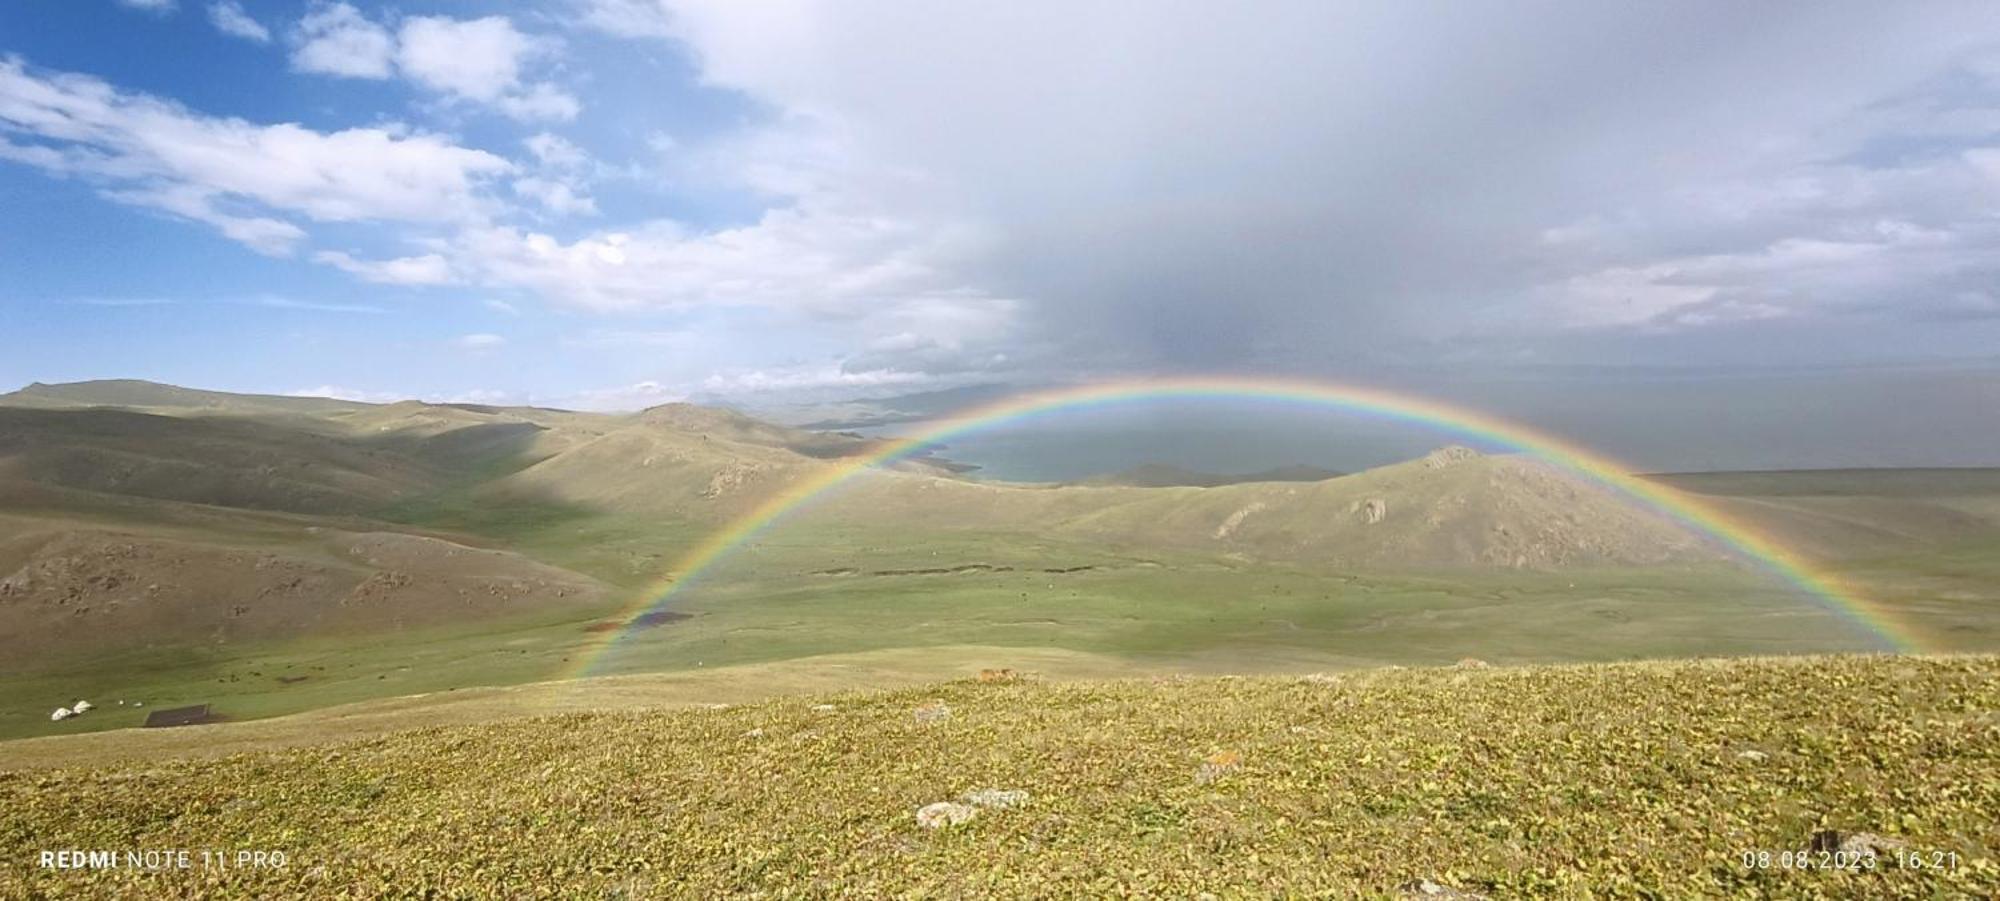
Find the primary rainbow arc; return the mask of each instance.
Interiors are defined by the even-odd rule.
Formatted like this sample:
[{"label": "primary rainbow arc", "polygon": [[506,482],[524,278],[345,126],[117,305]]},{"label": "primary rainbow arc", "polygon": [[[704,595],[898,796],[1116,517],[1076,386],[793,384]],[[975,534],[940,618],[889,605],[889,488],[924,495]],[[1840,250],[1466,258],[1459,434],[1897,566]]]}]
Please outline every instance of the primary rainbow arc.
[{"label": "primary rainbow arc", "polygon": [[1922,646],[1916,635],[1843,581],[1712,504],[1629,474],[1629,469],[1589,449],[1526,427],[1433,399],[1374,388],[1289,379],[1205,376],[1123,380],[1024,394],[968,410],[888,442],[875,452],[848,460],[792,484],[717,531],[683,555],[665,580],[640,593],[599,645],[585,650],[571,675],[587,675],[632,628],[634,621],[661,607],[752,538],[792,512],[862,472],[915,455],[958,436],[1050,412],[1139,401],[1186,399],[1253,399],[1289,401],[1428,426],[1537,457],[1624,493],[1754,560],[1899,651],[1919,650]]}]

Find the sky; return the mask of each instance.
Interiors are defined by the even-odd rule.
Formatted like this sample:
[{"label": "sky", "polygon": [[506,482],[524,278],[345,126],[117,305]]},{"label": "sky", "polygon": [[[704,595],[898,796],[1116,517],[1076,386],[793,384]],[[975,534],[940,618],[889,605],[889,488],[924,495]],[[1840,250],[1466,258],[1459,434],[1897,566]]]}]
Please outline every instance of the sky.
[{"label": "sky", "polygon": [[1705,376],[1940,371],[2000,413],[2000,101],[2000,18],[1978,3],[1630,4],[1575,2],[938,3],[632,0],[354,3],[233,0],[16,0],[0,8],[0,386],[126,376],[225,390],[629,409],[684,398],[774,404],[1003,384],[1217,370],[1430,386],[1463,396],[1495,379],[1598,386],[1607,372]]}]

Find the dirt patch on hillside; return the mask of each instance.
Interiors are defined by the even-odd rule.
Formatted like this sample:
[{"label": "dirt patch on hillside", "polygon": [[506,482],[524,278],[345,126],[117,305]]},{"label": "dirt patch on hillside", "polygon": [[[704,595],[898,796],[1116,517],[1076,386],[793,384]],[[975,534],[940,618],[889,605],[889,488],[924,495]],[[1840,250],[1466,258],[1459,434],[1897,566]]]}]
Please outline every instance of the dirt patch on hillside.
[{"label": "dirt patch on hillside", "polygon": [[844,567],[815,571],[812,575],[840,577],[862,575],[884,577],[1026,572],[1059,575],[1093,571],[1101,568],[1095,564],[1049,567],[1021,567],[983,563],[969,563],[954,566],[862,571],[852,567]]},{"label": "dirt patch on hillside", "polygon": [[693,618],[693,614],[675,611],[650,611],[626,621],[609,620],[591,623],[581,630],[587,633],[604,633],[615,632],[628,628],[649,628],[671,623],[683,621]]}]

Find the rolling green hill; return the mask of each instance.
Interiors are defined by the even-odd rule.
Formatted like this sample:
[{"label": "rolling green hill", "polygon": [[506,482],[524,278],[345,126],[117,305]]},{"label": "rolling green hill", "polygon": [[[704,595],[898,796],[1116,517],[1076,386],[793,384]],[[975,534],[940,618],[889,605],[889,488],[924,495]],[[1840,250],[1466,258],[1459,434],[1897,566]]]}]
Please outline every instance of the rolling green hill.
[{"label": "rolling green hill", "polygon": [[1214,487],[1222,485],[1258,482],[1314,482],[1338,477],[1344,473],[1308,465],[1284,466],[1250,473],[1230,474],[1203,472],[1168,464],[1143,464],[1106,475],[1079,481],[1084,485],[1136,487]]},{"label": "rolling green hill", "polygon": [[[263,717],[400,694],[528,683],[577,673],[675,672],[970,645],[1095,655],[1144,672],[1259,672],[1445,662],[1467,655],[1514,663],[1867,650],[1879,639],[1762,571],[1604,489],[1527,459],[1449,450],[1415,461],[1325,480],[1180,487],[1018,485],[972,480],[930,460],[861,473],[746,542],[697,580],[678,584],[686,551],[768,499],[876,447],[868,439],[772,426],[731,411],[672,404],[631,415],[413,402],[379,405],[226,395],[130,382],[38,387],[0,398],[0,634],[6,635],[0,737],[105,729],[109,716],[51,725],[47,711],[86,693],[167,703],[214,703],[233,716]],[[1660,478],[1726,506],[1841,573],[1937,650],[1990,651],[2000,645],[2000,488],[1990,471],[1701,474]],[[605,653],[607,633],[671,584],[674,620],[629,634]]]},{"label": "rolling green hill", "polygon": [[103,407],[158,412],[224,414],[246,416],[270,415],[308,417],[326,417],[359,411],[371,405],[328,398],[244,394],[194,389],[140,380],[114,379],[58,384],[33,383],[17,391],[0,395],[0,406],[65,409]]}]

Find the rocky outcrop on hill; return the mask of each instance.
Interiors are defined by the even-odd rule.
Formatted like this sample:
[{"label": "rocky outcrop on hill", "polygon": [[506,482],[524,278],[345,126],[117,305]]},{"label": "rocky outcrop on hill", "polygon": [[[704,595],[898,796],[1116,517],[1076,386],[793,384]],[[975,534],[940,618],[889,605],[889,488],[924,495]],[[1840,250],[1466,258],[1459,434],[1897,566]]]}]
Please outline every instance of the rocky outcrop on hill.
[{"label": "rocky outcrop on hill", "polygon": [[1451,445],[1436,449],[1428,453],[1421,461],[1427,469],[1439,469],[1479,458],[1483,455],[1465,446]]}]

